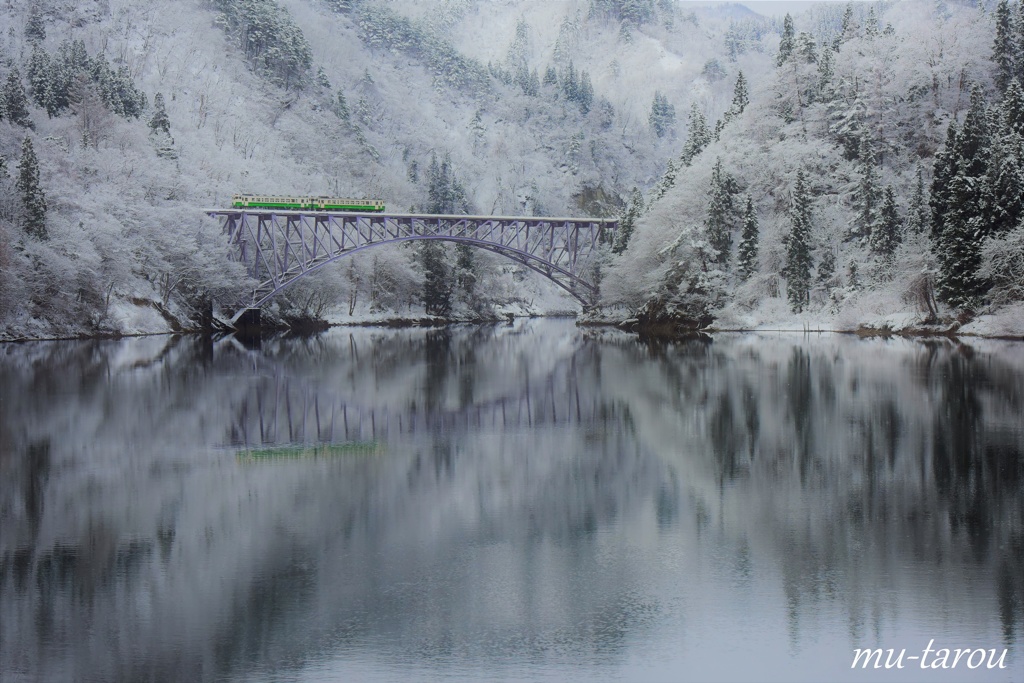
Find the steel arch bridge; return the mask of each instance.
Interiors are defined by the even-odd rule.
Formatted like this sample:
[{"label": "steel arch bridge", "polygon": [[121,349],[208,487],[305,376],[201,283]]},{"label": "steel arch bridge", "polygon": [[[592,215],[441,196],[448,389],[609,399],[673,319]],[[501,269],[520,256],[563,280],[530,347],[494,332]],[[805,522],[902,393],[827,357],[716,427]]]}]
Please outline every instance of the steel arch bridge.
[{"label": "steel arch bridge", "polygon": [[220,220],[229,242],[231,258],[245,264],[250,276],[257,282],[251,300],[240,307],[230,322],[235,323],[247,309],[258,308],[294,281],[342,257],[373,246],[415,240],[441,240],[467,244],[500,254],[526,266],[552,280],[586,306],[596,301],[597,287],[591,267],[596,263],[600,244],[611,244],[618,222],[612,219],[478,216],[410,214],[387,214],[249,209],[205,209],[205,213]]}]

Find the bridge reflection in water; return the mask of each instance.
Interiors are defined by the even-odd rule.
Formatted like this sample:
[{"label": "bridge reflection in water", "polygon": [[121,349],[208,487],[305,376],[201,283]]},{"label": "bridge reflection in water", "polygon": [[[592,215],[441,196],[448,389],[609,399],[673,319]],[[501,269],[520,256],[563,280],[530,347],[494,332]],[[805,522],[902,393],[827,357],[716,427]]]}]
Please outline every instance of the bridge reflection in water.
[{"label": "bridge reflection in water", "polygon": [[242,396],[238,397],[227,443],[233,446],[250,447],[286,444],[326,444],[343,442],[384,440],[390,436],[405,435],[442,430],[447,432],[472,430],[533,428],[542,426],[603,423],[616,419],[618,411],[603,398],[593,395],[581,395],[574,372],[558,372],[539,385],[523,387],[521,393],[458,408],[436,410],[366,405],[348,395],[328,390],[318,390],[307,382],[280,375],[260,379]]}]

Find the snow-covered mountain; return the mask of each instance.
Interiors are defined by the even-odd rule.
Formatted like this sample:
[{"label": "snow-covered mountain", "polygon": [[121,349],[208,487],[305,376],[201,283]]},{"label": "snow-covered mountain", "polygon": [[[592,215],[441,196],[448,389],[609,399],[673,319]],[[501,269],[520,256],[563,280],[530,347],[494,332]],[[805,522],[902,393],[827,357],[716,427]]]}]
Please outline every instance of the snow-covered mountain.
[{"label": "snow-covered mountain", "polygon": [[[746,279],[722,267],[705,301],[714,318],[726,323],[765,322],[788,316],[782,249],[797,166],[812,178],[813,269],[832,249],[836,275],[809,296],[808,309],[852,325],[873,311],[913,318],[918,304],[903,302],[909,276],[874,278],[864,240],[847,240],[859,172],[854,132],[870,124],[880,192],[891,184],[900,216],[906,214],[920,166],[926,188],[949,121],[964,118],[972,84],[980,84],[993,104],[992,15],[974,7],[917,2],[852,8],[844,26],[844,4],[815,5],[790,24],[757,15],[741,5],[570,0],[564,2],[455,0],[425,3],[408,0],[35,0],[0,14],[4,117],[0,124],[0,151],[11,179],[0,182],[0,335],[11,337],[156,330],[200,320],[210,304],[242,295],[248,285],[236,265],[225,261],[218,227],[198,209],[225,205],[234,192],[333,194],[383,198],[391,208],[513,215],[622,215],[635,187],[646,200],[635,212],[636,235],[607,257],[606,303],[634,308],[652,300],[680,303],[680,263],[701,264],[685,247],[706,237],[709,178],[718,158],[739,195],[751,194],[762,233],[755,275]],[[273,305],[280,315],[346,317],[417,312],[424,306],[424,262],[417,247],[379,248],[326,268],[290,287]],[[536,311],[575,307],[554,286],[495,257],[477,253],[468,267],[449,252],[446,269],[473,268],[475,289],[451,293],[454,314],[477,315],[509,308]],[[908,269],[934,268],[925,237],[903,241]],[[747,107],[736,111],[735,88],[741,71],[749,87]],[[37,195],[24,160],[26,139],[38,162]],[[799,56],[779,64],[778,54],[787,34]],[[865,289],[851,288],[848,266],[860,263]],[[727,220],[734,252],[740,245],[740,220]],[[463,207],[442,204],[455,187],[467,201]],[[701,117],[715,139],[694,142]],[[829,79],[820,76],[826,58],[832,65]]]}]

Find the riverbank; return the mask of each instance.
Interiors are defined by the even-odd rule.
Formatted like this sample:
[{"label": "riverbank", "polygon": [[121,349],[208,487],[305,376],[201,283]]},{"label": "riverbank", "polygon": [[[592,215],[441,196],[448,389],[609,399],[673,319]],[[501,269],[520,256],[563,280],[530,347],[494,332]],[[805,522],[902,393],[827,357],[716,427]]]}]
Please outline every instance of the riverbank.
[{"label": "riverbank", "polygon": [[[791,314],[784,308],[774,312],[775,316],[749,315],[746,319],[735,315],[723,317],[704,325],[678,320],[643,321],[623,309],[583,312],[568,310],[541,310],[518,304],[496,308],[486,315],[477,314],[443,317],[414,312],[406,313],[357,311],[352,316],[338,312],[300,324],[291,324],[274,317],[253,332],[311,334],[334,327],[440,327],[456,324],[490,324],[537,317],[575,317],[579,326],[608,326],[644,336],[671,339],[689,335],[696,331],[712,334],[719,332],[836,333],[883,337],[970,337],[1024,341],[1024,301],[991,312],[960,320],[950,318],[935,324],[926,324],[920,316],[906,313],[878,315],[854,322],[845,315]],[[0,343],[82,339],[114,339],[173,334],[207,334],[227,332],[227,326],[214,318],[212,326],[184,319],[172,311],[161,311],[146,302],[124,305],[114,312],[120,329],[90,329],[86,326],[71,326],[65,331],[54,330],[52,325],[27,326],[38,330],[38,334],[13,334],[0,329]]]}]

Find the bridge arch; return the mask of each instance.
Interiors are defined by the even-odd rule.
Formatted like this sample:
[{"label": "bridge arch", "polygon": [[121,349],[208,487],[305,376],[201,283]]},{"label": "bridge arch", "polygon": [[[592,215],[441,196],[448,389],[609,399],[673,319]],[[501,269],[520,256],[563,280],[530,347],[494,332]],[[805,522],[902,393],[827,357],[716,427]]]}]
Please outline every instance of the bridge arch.
[{"label": "bridge arch", "polygon": [[469,216],[407,214],[396,215],[255,210],[205,210],[208,214],[218,218],[229,241],[231,257],[245,264],[248,272],[257,282],[250,301],[242,304],[232,319],[233,323],[248,309],[259,308],[292,283],[308,274],[344,257],[375,246],[421,240],[435,240],[461,243],[491,251],[526,266],[553,281],[586,306],[593,302],[598,291],[590,270],[597,258],[602,244],[611,244],[618,224],[607,219]]}]

